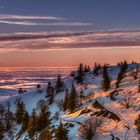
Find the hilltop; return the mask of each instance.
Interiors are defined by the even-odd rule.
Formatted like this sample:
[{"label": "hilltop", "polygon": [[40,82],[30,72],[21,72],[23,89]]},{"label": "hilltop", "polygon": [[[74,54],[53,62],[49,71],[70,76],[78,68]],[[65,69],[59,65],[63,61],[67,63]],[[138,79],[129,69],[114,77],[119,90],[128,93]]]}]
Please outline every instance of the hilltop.
[{"label": "hilltop", "polygon": [[[18,139],[23,140],[32,139],[47,140],[56,138],[56,133],[60,127],[62,125],[65,130],[66,137],[64,140],[68,139],[73,140],[87,139],[90,140],[94,139],[99,140],[138,140],[140,136],[139,133],[140,119],[137,118],[140,114],[140,64],[128,64],[124,62],[115,66],[111,66],[107,65],[103,66],[96,64],[93,69],[87,66],[80,65],[77,71],[73,71],[64,81],[59,75],[57,81],[53,83],[46,83],[47,88],[42,87],[38,84],[36,88],[29,92],[25,92],[20,89],[19,93],[2,100],[1,103],[0,110],[5,110],[1,114],[1,120],[4,119],[3,123],[4,127],[0,127],[5,130],[1,132],[0,136],[3,135],[3,140],[14,140]],[[22,129],[25,118],[24,116],[21,122],[17,123],[17,111],[19,111],[17,107],[18,102],[21,105],[23,102],[24,115],[25,115],[25,111],[29,113],[28,119],[29,123],[23,132]],[[5,129],[6,120],[4,115],[8,113],[8,105],[12,113],[12,120],[10,124],[11,125],[10,129]],[[28,135],[32,126],[31,122],[33,119],[33,109],[36,113],[36,117],[38,122],[38,127],[32,132],[32,136]],[[47,117],[48,124],[41,126],[42,122],[38,120],[40,120],[41,113],[43,114],[45,111],[50,113]],[[85,138],[87,134],[89,136],[91,133],[91,137]],[[42,113],[42,109],[46,110]],[[59,133],[57,133],[58,137]]]}]

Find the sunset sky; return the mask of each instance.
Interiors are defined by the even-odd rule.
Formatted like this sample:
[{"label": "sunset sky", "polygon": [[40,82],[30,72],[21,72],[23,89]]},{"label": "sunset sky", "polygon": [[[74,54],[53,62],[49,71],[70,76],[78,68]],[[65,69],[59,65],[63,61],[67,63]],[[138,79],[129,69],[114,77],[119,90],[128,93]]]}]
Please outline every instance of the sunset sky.
[{"label": "sunset sky", "polygon": [[113,64],[117,62],[125,59],[129,61],[135,60],[140,62],[140,1],[138,0],[0,0],[0,67],[7,66],[5,67],[31,66],[35,67],[40,66],[75,66],[82,62],[87,63],[85,64],[93,65],[95,61],[103,63],[104,62]]}]

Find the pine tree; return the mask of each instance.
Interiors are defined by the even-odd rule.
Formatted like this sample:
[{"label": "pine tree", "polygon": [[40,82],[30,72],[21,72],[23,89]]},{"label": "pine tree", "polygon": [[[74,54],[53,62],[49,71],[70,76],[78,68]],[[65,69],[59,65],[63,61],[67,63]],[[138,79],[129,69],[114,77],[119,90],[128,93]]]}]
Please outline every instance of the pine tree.
[{"label": "pine tree", "polygon": [[7,109],[5,115],[5,119],[4,117],[5,121],[5,125],[4,123],[5,127],[6,132],[7,131],[11,129],[13,125],[14,117],[13,113],[10,111],[10,104],[11,103],[7,102]]},{"label": "pine tree", "polygon": [[29,117],[30,119],[28,112],[26,112],[24,116],[23,123],[22,124],[21,131],[24,132],[28,129],[29,121]]},{"label": "pine tree", "polygon": [[41,133],[39,136],[38,140],[52,140],[52,135],[48,128],[47,128],[42,132]]},{"label": "pine tree", "polygon": [[125,59],[124,64],[123,66],[124,68],[123,67],[124,71],[125,73],[128,67],[127,61]]},{"label": "pine tree", "polygon": [[122,62],[118,63],[118,67],[119,66],[122,73],[125,73],[128,67],[127,61]]},{"label": "pine tree", "polygon": [[4,136],[4,126],[3,121],[4,120],[0,119],[0,139],[2,140]]},{"label": "pine tree", "polygon": [[37,92],[40,93],[42,93],[41,86],[40,84],[37,84],[36,89],[37,87]]},{"label": "pine tree", "polygon": [[46,97],[49,97],[51,93],[53,87],[52,86],[51,82],[49,80],[47,87],[47,91],[46,89],[47,94]]},{"label": "pine tree", "polygon": [[54,100],[54,89],[55,88],[51,87],[51,92],[50,90],[48,100],[50,106],[53,102]]},{"label": "pine tree", "polygon": [[76,79],[77,83],[83,84],[83,80],[84,72],[83,64],[81,63],[79,66],[77,73],[77,75]]},{"label": "pine tree", "polygon": [[49,108],[47,106],[43,106],[41,109],[38,119],[38,131],[40,131],[44,129],[50,125],[50,115]]},{"label": "pine tree", "polygon": [[93,71],[93,75],[97,76],[98,74],[99,76],[99,71],[101,68],[100,64],[98,64],[95,62]]},{"label": "pine tree", "polygon": [[80,96],[79,101],[79,106],[83,105],[82,104],[82,101],[85,96],[84,97],[84,93],[83,89],[81,89],[80,94],[79,98]]},{"label": "pine tree", "polygon": [[118,65],[120,68],[120,73],[119,71],[116,84],[116,88],[119,88],[119,85],[121,81],[125,76],[125,73],[128,67],[128,65],[126,61],[118,63]]},{"label": "pine tree", "polygon": [[0,118],[3,119],[4,118],[5,110],[6,112],[4,105],[1,104],[0,107]]},{"label": "pine tree", "polygon": [[56,130],[55,134],[56,140],[68,140],[68,131],[64,126],[61,121],[60,124]]},{"label": "pine tree", "polygon": [[110,79],[108,74],[107,67],[108,66],[104,65],[103,70],[103,89],[104,91],[108,91],[110,87]]},{"label": "pine tree", "polygon": [[124,75],[122,71],[121,70],[118,74],[116,85],[116,88],[119,88],[119,85],[121,81],[124,77]]},{"label": "pine tree", "polygon": [[41,85],[39,84],[37,84],[36,88],[39,89],[41,88]]},{"label": "pine tree", "polygon": [[17,101],[16,106],[16,111],[15,116],[16,114],[16,120],[17,124],[21,124],[23,122],[25,111],[25,103],[24,105],[23,101],[19,101],[21,100]]},{"label": "pine tree", "polygon": [[64,84],[61,78],[61,75],[58,75],[56,83],[56,93],[63,91],[64,85]]},{"label": "pine tree", "polygon": [[68,93],[68,89],[66,89],[65,98],[63,104],[63,111],[66,111],[68,106],[68,102],[69,98]]},{"label": "pine tree", "polygon": [[72,87],[69,98],[68,105],[68,110],[69,108],[70,112],[73,112],[77,105],[77,101],[76,103],[77,97],[77,92],[74,85],[72,85]]},{"label": "pine tree", "polygon": [[22,88],[19,88],[18,92],[19,94],[23,94],[24,92]]},{"label": "pine tree", "polygon": [[29,123],[28,128],[28,132],[29,138],[33,138],[36,134],[37,130],[37,117],[35,109],[33,109],[30,122]]},{"label": "pine tree", "polygon": [[90,67],[86,65],[85,66],[84,70],[85,74],[86,72],[90,72]]}]

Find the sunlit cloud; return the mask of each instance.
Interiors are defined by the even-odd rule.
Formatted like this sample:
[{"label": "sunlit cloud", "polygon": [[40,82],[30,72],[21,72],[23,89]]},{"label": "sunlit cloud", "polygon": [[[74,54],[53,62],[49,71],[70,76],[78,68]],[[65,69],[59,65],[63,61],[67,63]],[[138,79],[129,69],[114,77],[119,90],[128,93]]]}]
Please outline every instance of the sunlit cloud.
[{"label": "sunlit cloud", "polygon": [[75,22],[66,22],[52,23],[39,23],[27,21],[12,21],[4,20],[0,20],[0,23],[11,24],[19,25],[32,26],[91,26],[92,24],[91,23],[87,23]]},{"label": "sunlit cloud", "polygon": [[28,50],[32,51],[51,50],[71,49],[81,49],[100,48],[106,48],[125,47],[131,47],[136,48],[140,47],[140,30],[107,30],[105,31],[83,32],[75,32],[71,33],[65,32],[58,33],[60,32],[51,33],[47,32],[37,33],[20,33],[8,35],[4,34],[5,35],[0,35],[0,42],[1,40],[0,46],[0,50],[4,51],[12,51],[19,50],[24,51]]},{"label": "sunlit cloud", "polygon": [[[31,26],[37,25],[39,24],[27,21],[12,21],[0,20],[0,23],[10,24],[21,25],[31,25],[29,26],[33,25]],[[40,23],[39,25],[41,25]]]},{"label": "sunlit cloud", "polygon": [[0,14],[0,23],[3,24],[15,25],[28,26],[56,26],[57,27],[61,26],[66,27],[70,26],[68,27],[86,26],[90,26],[94,25],[92,23],[80,22],[73,21],[69,21],[63,18],[52,16],[31,16],[25,15],[27,16],[23,15],[12,15]]},{"label": "sunlit cloud", "polygon": [[0,14],[0,19],[42,19],[55,20],[64,20],[62,18],[51,16],[32,16],[28,15],[30,16],[26,15],[27,16],[23,15],[10,15],[4,14]]}]

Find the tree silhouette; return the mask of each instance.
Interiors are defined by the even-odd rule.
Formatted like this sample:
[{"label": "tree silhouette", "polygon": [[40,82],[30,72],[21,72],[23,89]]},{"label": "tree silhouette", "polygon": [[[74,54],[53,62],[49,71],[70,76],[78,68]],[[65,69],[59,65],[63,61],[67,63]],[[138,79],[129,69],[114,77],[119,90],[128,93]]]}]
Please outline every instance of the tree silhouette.
[{"label": "tree silhouette", "polygon": [[21,124],[23,121],[25,113],[25,103],[24,105],[23,101],[19,100],[18,102],[17,100],[16,107],[16,114],[15,112],[16,120],[17,124]]},{"label": "tree silhouette", "polygon": [[56,140],[68,140],[68,131],[64,126],[62,123],[61,121],[57,129],[56,130],[55,134]]},{"label": "tree silhouette", "polygon": [[110,79],[108,74],[107,67],[105,64],[103,67],[103,89],[104,91],[108,91],[110,87]]}]

